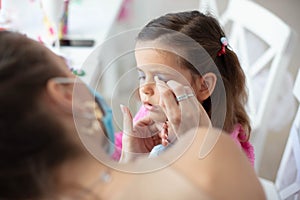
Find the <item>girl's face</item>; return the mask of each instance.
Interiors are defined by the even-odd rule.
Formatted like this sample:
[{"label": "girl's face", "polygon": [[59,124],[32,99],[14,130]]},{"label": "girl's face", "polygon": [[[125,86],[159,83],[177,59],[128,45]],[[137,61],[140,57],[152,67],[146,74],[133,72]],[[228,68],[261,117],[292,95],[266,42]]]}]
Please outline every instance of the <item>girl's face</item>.
[{"label": "girl's face", "polygon": [[191,87],[192,81],[192,76],[189,70],[179,65],[177,58],[173,55],[168,53],[164,53],[157,51],[153,49],[145,49],[141,50],[135,50],[135,56],[137,64],[138,77],[140,82],[139,93],[141,101],[144,106],[149,112],[152,119],[158,122],[166,122],[166,117],[159,105],[160,99],[160,95],[153,77],[157,76],[161,80],[165,82],[170,80],[174,80],[183,85]]}]

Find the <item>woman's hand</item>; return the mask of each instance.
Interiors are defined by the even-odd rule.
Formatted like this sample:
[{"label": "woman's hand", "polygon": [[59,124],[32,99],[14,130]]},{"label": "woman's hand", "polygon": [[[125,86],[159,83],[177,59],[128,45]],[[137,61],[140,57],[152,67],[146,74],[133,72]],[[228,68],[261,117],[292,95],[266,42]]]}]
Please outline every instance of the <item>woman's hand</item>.
[{"label": "woman's hand", "polygon": [[171,80],[166,83],[162,81],[155,77],[156,86],[160,94],[160,103],[159,103],[167,117],[168,121],[168,133],[166,133],[167,136],[162,135],[161,138],[168,137],[169,142],[178,139],[181,135],[185,133],[189,130],[196,127],[201,126],[211,126],[210,120],[206,112],[195,96],[193,90],[189,87],[181,84],[173,80]]},{"label": "woman's hand", "polygon": [[166,123],[160,125],[155,122],[148,116],[141,119],[133,125],[132,115],[127,107],[121,105],[121,109],[123,113],[123,124],[122,153],[120,162],[127,162],[133,160],[138,157],[144,155],[148,155],[155,145],[162,144],[166,147],[169,142],[173,142],[189,130],[196,127],[203,126],[210,126],[210,121],[205,110],[198,101],[190,87],[181,85],[181,84],[175,81],[171,80],[166,83],[155,77],[156,85],[160,94],[160,100],[159,104],[162,108],[167,118]]},{"label": "woman's hand", "polygon": [[123,114],[123,125],[122,148],[122,152],[120,162],[126,162],[131,161],[140,156],[148,155],[155,145],[161,144],[162,138],[163,137],[160,130],[161,129],[149,116],[145,116],[145,117],[139,120],[133,125],[132,116],[128,107],[121,105],[121,109]]}]

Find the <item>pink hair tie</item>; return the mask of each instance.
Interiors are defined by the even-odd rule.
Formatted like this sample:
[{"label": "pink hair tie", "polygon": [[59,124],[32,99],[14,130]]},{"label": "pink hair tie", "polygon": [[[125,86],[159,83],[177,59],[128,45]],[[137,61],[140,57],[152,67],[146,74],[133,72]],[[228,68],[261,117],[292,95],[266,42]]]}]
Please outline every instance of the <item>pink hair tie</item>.
[{"label": "pink hair tie", "polygon": [[220,56],[226,53],[226,48],[225,48],[228,44],[228,42],[226,37],[222,37],[221,36],[220,41],[222,45],[221,49],[218,53],[217,55]]}]

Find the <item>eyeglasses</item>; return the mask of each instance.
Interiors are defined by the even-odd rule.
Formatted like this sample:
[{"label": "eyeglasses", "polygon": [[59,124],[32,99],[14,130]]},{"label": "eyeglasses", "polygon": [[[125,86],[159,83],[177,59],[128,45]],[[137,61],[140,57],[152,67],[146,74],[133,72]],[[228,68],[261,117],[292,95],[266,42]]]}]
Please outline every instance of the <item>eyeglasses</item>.
[{"label": "eyeglasses", "polygon": [[[58,77],[52,78],[55,82],[62,84],[79,84],[84,86],[76,89],[80,89],[83,94],[78,95],[78,98],[83,98],[84,95],[89,96],[94,100],[91,102],[87,102],[89,107],[93,109],[94,113],[92,114],[86,113],[80,114],[80,117],[82,117],[86,119],[92,119],[90,120],[96,119],[99,123],[103,131],[105,136],[109,139],[110,144],[114,144],[114,131],[112,119],[112,112],[111,108],[107,105],[104,99],[101,95],[91,88],[89,87],[83,82],[78,78]],[[114,145],[109,145],[108,150],[109,154],[112,154],[114,151]],[[73,113],[75,117],[78,114],[74,113]],[[87,105],[82,105],[82,107],[86,106]],[[76,96],[74,97],[72,98],[76,98]]]}]

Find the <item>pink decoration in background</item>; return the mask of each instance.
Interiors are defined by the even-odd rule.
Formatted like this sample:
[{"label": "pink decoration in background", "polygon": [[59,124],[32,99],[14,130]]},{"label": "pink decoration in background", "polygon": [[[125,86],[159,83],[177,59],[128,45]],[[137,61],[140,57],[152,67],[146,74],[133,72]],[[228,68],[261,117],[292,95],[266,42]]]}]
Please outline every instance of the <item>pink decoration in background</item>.
[{"label": "pink decoration in background", "polygon": [[123,21],[127,20],[130,14],[130,5],[132,1],[133,0],[123,0],[123,1],[118,17],[118,21]]},{"label": "pink decoration in background", "polygon": [[[60,13],[55,13],[57,9],[52,8],[52,0],[47,1],[45,0],[44,5],[42,1],[40,5],[41,7],[44,15],[43,20],[44,25],[47,35],[40,38],[41,40],[42,41],[50,45],[52,45],[54,41],[58,42],[57,41],[62,38],[67,34],[68,30],[68,26],[69,4],[70,0],[55,0],[63,4],[58,4],[58,10],[62,10],[61,11]],[[61,17],[56,18],[57,15]],[[53,1],[53,2],[55,6],[55,1]],[[53,11],[55,15],[53,17]],[[34,0],[29,0],[32,1],[36,1]],[[46,10],[44,9],[47,8]]]},{"label": "pink decoration in background", "polygon": [[68,7],[69,9],[69,4],[70,0],[64,0],[64,10],[62,18],[60,22],[59,37],[61,38],[67,34],[68,30],[68,21],[69,11]]},{"label": "pink decoration in background", "polygon": [[42,44],[44,44],[44,43],[41,36],[39,35],[37,38],[38,42]]},{"label": "pink decoration in background", "polygon": [[52,37],[55,33],[53,27],[49,27],[49,32],[51,36],[52,34]]}]

